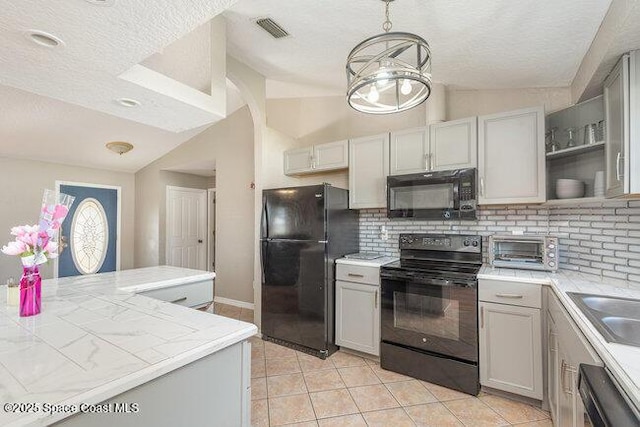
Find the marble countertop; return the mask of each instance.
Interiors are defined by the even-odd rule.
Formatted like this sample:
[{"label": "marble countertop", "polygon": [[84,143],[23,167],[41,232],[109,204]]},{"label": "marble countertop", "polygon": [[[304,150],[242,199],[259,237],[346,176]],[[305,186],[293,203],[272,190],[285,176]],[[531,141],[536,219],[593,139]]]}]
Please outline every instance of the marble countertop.
[{"label": "marble countertop", "polygon": [[[19,317],[17,307],[6,306],[6,292],[0,292],[0,400],[5,403],[93,404],[98,403],[257,334],[256,325],[199,311],[135,294],[141,291],[179,285],[214,278],[213,273],[162,266],[80,277],[44,280],[42,286],[42,313],[32,317]],[[1,411],[0,426],[47,425],[71,415],[66,413],[52,415],[41,413],[18,414]]]},{"label": "marble countertop", "polygon": [[384,256],[379,258],[368,260],[359,259],[343,258],[337,259],[335,263],[341,264],[354,265],[358,266],[373,267],[378,267],[398,260],[400,258],[387,256]]},{"label": "marble countertop", "polygon": [[536,283],[550,286],[576,324],[601,358],[603,362],[636,407],[640,410],[640,347],[606,342],[604,338],[569,297],[566,292],[576,292],[627,298],[640,299],[640,289],[630,287],[628,282],[620,280],[604,278],[574,271],[563,270],[553,273],[490,267],[484,265],[478,275],[479,279],[509,280],[516,282]]}]

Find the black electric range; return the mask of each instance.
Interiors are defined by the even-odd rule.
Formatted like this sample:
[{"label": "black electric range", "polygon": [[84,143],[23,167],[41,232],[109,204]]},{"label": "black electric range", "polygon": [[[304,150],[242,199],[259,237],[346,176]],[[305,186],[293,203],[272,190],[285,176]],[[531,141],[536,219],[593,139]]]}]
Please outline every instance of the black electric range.
[{"label": "black electric range", "polygon": [[479,393],[478,346],[478,307],[477,274],[482,264],[482,245],[480,236],[429,234],[400,234],[400,261],[381,266],[381,364],[383,368],[475,395]]}]

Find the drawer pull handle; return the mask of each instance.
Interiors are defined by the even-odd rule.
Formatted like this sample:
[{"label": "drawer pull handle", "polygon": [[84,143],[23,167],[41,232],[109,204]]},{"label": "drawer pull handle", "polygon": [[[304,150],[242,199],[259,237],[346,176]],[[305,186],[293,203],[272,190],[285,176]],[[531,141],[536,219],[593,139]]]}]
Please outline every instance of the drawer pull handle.
[{"label": "drawer pull handle", "polygon": [[481,307],[480,316],[481,325],[479,326],[482,328],[484,328],[484,307],[485,306]]},{"label": "drawer pull handle", "polygon": [[183,298],[179,298],[175,300],[171,301],[171,303],[177,303],[182,302],[187,300],[187,297],[181,297]]},{"label": "drawer pull handle", "polygon": [[365,276],[361,274],[349,273],[348,274],[349,277],[355,277],[362,278]]},{"label": "drawer pull handle", "polygon": [[524,298],[524,296],[519,294],[510,294],[498,293],[500,294],[496,294],[495,293],[496,297],[503,298],[516,299],[520,299]]}]

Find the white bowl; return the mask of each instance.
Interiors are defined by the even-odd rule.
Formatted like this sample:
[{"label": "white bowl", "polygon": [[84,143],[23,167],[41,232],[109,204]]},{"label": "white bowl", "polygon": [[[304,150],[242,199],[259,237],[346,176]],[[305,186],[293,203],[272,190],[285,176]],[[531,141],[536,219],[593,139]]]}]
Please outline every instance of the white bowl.
[{"label": "white bowl", "polygon": [[585,189],[585,185],[583,181],[571,179],[558,179],[556,182],[556,195],[559,199],[580,198],[584,196]]}]

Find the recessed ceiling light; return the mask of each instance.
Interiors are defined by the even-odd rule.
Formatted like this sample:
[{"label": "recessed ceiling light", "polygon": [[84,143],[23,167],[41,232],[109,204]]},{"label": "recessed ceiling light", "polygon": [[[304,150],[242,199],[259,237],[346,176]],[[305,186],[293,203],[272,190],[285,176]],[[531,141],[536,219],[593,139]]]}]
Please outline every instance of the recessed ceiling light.
[{"label": "recessed ceiling light", "polygon": [[116,99],[116,102],[122,106],[129,108],[137,107],[141,105],[142,104],[138,101],[134,99],[128,98],[118,98],[120,99]]},{"label": "recessed ceiling light", "polygon": [[29,30],[24,34],[29,40],[41,46],[50,48],[54,48],[64,46],[64,42],[57,37],[49,33],[43,31],[37,30]]},{"label": "recessed ceiling light", "polygon": [[84,0],[87,1],[87,2],[95,5],[104,6],[112,6],[115,4],[115,0]]},{"label": "recessed ceiling light", "polygon": [[132,150],[134,147],[133,145],[127,142],[121,141],[114,141],[106,144],[106,148],[120,155],[124,154]]}]

